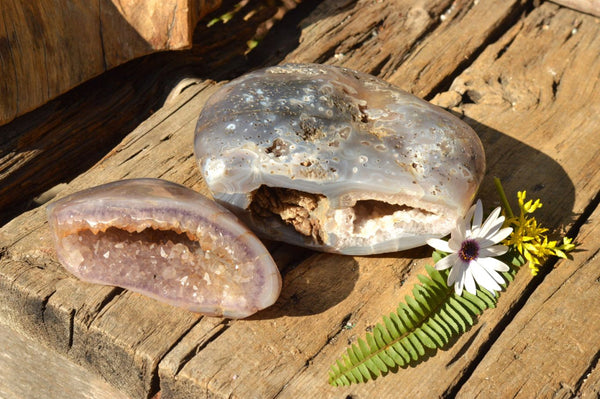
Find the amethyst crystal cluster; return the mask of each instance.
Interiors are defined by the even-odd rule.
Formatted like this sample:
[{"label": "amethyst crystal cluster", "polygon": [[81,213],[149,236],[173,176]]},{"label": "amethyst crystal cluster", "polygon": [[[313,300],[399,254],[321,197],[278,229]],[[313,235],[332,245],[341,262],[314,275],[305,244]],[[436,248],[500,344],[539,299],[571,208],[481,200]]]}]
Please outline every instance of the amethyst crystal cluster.
[{"label": "amethyst crystal cluster", "polygon": [[254,234],[227,210],[198,193],[180,185],[158,179],[134,179],[114,182],[79,192],[53,203],[48,207],[49,223],[54,236],[58,256],[62,263],[70,272],[84,281],[120,286],[186,309],[204,314],[234,318],[245,317],[274,303],[279,295],[281,284],[279,271],[268,252]]}]

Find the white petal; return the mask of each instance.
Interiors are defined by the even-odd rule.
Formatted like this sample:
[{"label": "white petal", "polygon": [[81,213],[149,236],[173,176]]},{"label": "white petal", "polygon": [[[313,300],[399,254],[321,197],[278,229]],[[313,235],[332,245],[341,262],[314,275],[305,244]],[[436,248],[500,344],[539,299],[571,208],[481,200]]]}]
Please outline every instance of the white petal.
[{"label": "white petal", "polygon": [[508,251],[508,247],[503,245],[495,245],[487,247],[485,247],[482,245],[479,252],[479,257],[483,258],[499,256],[504,254]]},{"label": "white petal", "polygon": [[464,285],[464,281],[460,280],[461,281],[457,281],[454,285],[455,291],[457,295],[461,296],[462,294],[463,289]]},{"label": "white petal", "polygon": [[488,238],[488,233],[495,234],[502,225],[504,221],[504,216],[497,217],[500,213],[501,209],[500,207],[496,207],[488,217],[481,228],[478,236]]},{"label": "white petal", "polygon": [[451,239],[450,241],[456,242],[460,242],[464,241],[467,235],[466,231],[467,227],[464,222],[458,221],[456,227],[456,229],[452,231],[451,235]]},{"label": "white petal", "polygon": [[475,213],[477,207],[480,206],[481,208],[481,201],[479,200],[474,204],[472,205],[466,213],[462,220],[463,220],[463,224],[466,225],[470,223],[472,218]]},{"label": "white petal", "polygon": [[510,267],[504,263],[497,259],[488,257],[484,258],[483,257],[478,259],[478,263],[482,266],[486,268],[488,270],[494,270],[502,272],[506,272],[510,270]]},{"label": "white petal", "polygon": [[458,265],[452,269],[448,277],[447,283],[449,287],[454,285],[455,291],[459,296],[462,295],[464,285],[464,281],[465,275],[461,269],[460,265]]},{"label": "white petal", "polygon": [[436,249],[444,252],[449,253],[456,252],[453,250],[448,246],[448,242],[440,239],[434,239],[436,238],[432,239],[428,239],[427,242],[428,245]]},{"label": "white petal", "polygon": [[458,252],[459,248],[460,249],[462,244],[462,240],[458,240],[456,237],[452,236],[448,242],[448,245],[452,252]]},{"label": "white petal", "polygon": [[[435,264],[435,268],[438,270],[444,270],[450,267],[454,266],[458,259],[458,255],[454,254],[451,254],[441,259]],[[447,284],[450,285],[452,284]]]},{"label": "white petal", "polygon": [[503,240],[511,234],[513,230],[511,227],[507,227],[500,230],[492,236],[488,237],[487,238],[495,243],[501,242]]},{"label": "white petal", "polygon": [[462,219],[457,223],[457,229],[461,229],[461,237],[457,237],[458,241],[463,241],[466,237],[471,235],[472,231],[471,225],[471,221],[476,210],[477,204],[473,204],[469,209]]},{"label": "white petal", "polygon": [[[457,282],[462,279],[462,272],[460,263],[452,265],[454,266],[451,270],[448,276],[447,283],[450,287],[453,283]],[[447,257],[448,258],[443,258],[445,259],[449,258]]]},{"label": "white petal", "polygon": [[474,262],[470,262],[469,268],[466,270],[465,275],[465,287],[467,291],[475,295],[476,293],[476,286],[474,277],[475,277],[472,272],[472,263]]},{"label": "white petal", "polygon": [[483,209],[481,200],[478,200],[476,204],[473,220],[472,226],[472,230],[479,229],[481,225],[483,216]]},{"label": "white petal", "polygon": [[471,270],[475,279],[479,285],[491,292],[498,291],[502,289],[495,280],[486,269],[477,262],[472,260],[471,265]]},{"label": "white petal", "polygon": [[498,273],[495,271],[491,270],[487,270],[488,272],[492,277],[498,284],[504,284],[505,282],[504,278]]}]

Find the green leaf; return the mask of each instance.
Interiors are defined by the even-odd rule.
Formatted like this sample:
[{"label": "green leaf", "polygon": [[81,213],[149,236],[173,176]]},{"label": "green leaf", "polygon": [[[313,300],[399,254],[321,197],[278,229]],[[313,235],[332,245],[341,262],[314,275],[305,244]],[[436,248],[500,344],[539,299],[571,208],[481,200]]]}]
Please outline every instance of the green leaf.
[{"label": "green leaf", "polygon": [[402,323],[406,328],[406,330],[412,330],[415,326],[413,322],[409,317],[407,313],[411,312],[409,311],[411,310],[404,310],[409,308],[406,305],[402,304],[398,308],[398,310],[397,314],[400,318],[402,322]]},{"label": "green leaf", "polygon": [[[476,315],[480,314],[482,310],[481,310],[474,304],[468,299],[467,300],[466,295],[471,295],[471,297],[475,297],[473,295],[465,291],[463,291],[463,296],[459,296],[457,295],[455,296],[455,300],[459,302],[466,308],[470,311],[471,314]],[[482,309],[485,309],[485,305],[484,308]]]},{"label": "green leaf", "polygon": [[[391,340],[397,339],[400,335],[394,324],[389,318],[384,315],[383,318],[385,328],[383,328],[384,331],[389,334]],[[387,340],[386,338],[386,342],[391,343]]]},{"label": "green leaf", "polygon": [[442,347],[448,340],[449,334],[447,334],[443,327],[439,325],[439,324],[434,318],[430,318],[427,323],[423,324],[423,329],[432,339],[436,341],[436,347]]},{"label": "green leaf", "polygon": [[416,349],[415,348],[412,343],[407,337],[404,337],[400,342],[410,356],[411,360],[415,361],[419,359],[419,356]]},{"label": "green leaf", "polygon": [[393,359],[397,366],[401,367],[405,365],[409,361],[409,357],[406,359],[402,356],[395,350],[394,346],[393,346],[386,349],[386,353]]},{"label": "green leaf", "polygon": [[488,308],[495,308],[496,304],[496,297],[493,296],[489,291],[485,290],[477,290],[477,295],[481,300],[485,302]]},{"label": "green leaf", "polygon": [[447,286],[446,279],[440,274],[441,273],[431,266],[427,265],[425,265],[426,270],[429,275],[430,275],[431,279],[442,287],[446,287]]},{"label": "green leaf", "polygon": [[424,316],[430,314],[432,310],[432,299],[430,295],[426,289],[417,284],[413,290],[413,295],[415,299],[419,304],[421,308],[425,311]]},{"label": "green leaf", "polygon": [[379,356],[382,353],[380,352],[376,355],[378,356],[373,356],[372,359],[380,373],[385,373],[388,371],[388,367],[385,363]]},{"label": "green leaf", "polygon": [[358,366],[358,369],[363,376],[366,380],[370,380],[372,378],[368,368],[367,367],[364,363],[360,363]]},{"label": "green leaf", "polygon": [[421,308],[421,307],[417,301],[412,297],[407,295],[405,298],[406,302],[411,309],[412,310],[417,313],[418,313],[419,317],[418,316],[417,321],[423,318],[425,313]]},{"label": "green leaf", "polygon": [[467,323],[469,326],[473,324],[473,320],[470,313],[469,312],[463,305],[463,303],[457,298],[461,298],[460,296],[456,295],[455,296],[449,297],[449,304],[453,307],[454,311],[455,309]]},{"label": "green leaf", "polygon": [[[438,271],[430,265],[425,265],[427,275],[418,275],[419,282],[398,306],[395,312],[382,316],[382,322],[376,323],[373,329],[348,347],[346,351],[329,370],[329,384],[339,386],[365,382],[387,373],[397,367],[404,367],[417,362],[432,351],[443,348],[453,341],[454,337],[466,331],[474,324],[477,317],[486,309],[495,307],[498,298],[484,289],[478,289],[475,296],[465,291],[462,296],[457,296],[453,288],[446,285],[449,270]],[[504,274],[507,282],[511,281],[518,268],[513,268]],[[446,254],[437,254],[440,258]]]},{"label": "green leaf", "polygon": [[400,334],[405,334],[410,328],[404,324],[400,318],[399,319],[398,313],[390,313],[390,318],[397,327],[400,332]]},{"label": "green leaf", "polygon": [[365,360],[365,364],[372,374],[375,376],[379,375],[380,371],[377,365],[374,360],[377,357],[369,357],[369,358]]},{"label": "green leaf", "polygon": [[347,353],[352,363],[353,364],[357,364],[361,362],[363,360],[356,354],[360,352],[357,347],[353,344],[352,346],[347,349]]},{"label": "green leaf", "polygon": [[[399,354],[402,358],[404,360],[404,364],[406,364],[410,362],[411,358],[411,356],[407,350],[401,342],[397,342],[392,345],[392,347],[395,352]],[[400,363],[399,363],[399,365],[404,365]]]},{"label": "green leaf", "polygon": [[358,338],[358,342],[357,340],[360,350],[360,351],[364,358],[368,359],[369,357],[370,351],[365,341],[360,338]]},{"label": "green leaf", "polygon": [[385,363],[387,367],[392,368],[396,367],[396,362],[388,355],[386,351],[382,351],[378,353],[378,357]]},{"label": "green leaf", "polygon": [[358,360],[362,362],[362,359],[363,361],[365,357],[359,347],[354,344],[352,344],[352,352]]},{"label": "green leaf", "polygon": [[354,368],[350,369],[350,375],[352,375],[356,381],[363,382],[368,380],[363,375],[358,369],[359,368]]},{"label": "green leaf", "polygon": [[410,342],[416,350],[419,356],[420,357],[424,355],[425,353],[425,349],[423,345],[419,340],[415,334],[410,334],[409,333],[408,338]]},{"label": "green leaf", "polygon": [[463,321],[461,317],[451,308],[449,304],[445,303],[441,308],[440,306],[439,314],[441,318],[445,321],[447,326],[451,327],[456,334],[466,331],[466,326]]},{"label": "green leaf", "polygon": [[415,330],[415,334],[418,339],[422,345],[431,349],[435,349],[436,345],[428,334],[425,333],[422,328],[418,328]]},{"label": "green leaf", "polygon": [[369,333],[366,334],[366,339],[370,349],[369,353],[371,354],[371,353],[375,352],[380,348],[375,341],[373,334]]},{"label": "green leaf", "polygon": [[469,302],[475,305],[480,310],[474,313],[476,313],[476,314],[481,312],[488,308],[485,302],[477,296],[472,294],[467,291],[463,291],[463,296],[461,296]]}]

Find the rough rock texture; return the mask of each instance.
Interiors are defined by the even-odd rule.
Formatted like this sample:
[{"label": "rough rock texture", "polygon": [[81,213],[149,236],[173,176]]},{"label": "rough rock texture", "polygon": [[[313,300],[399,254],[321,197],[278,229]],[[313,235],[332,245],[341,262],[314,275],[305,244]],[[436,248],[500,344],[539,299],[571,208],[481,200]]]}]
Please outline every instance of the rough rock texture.
[{"label": "rough rock texture", "polygon": [[343,68],[313,64],[287,64],[250,73],[231,82],[214,94],[202,112],[197,125],[195,149],[203,174],[214,196],[266,237],[328,251],[349,254],[367,254],[396,251],[422,245],[427,238],[446,235],[470,204],[483,176],[485,164],[483,148],[476,134],[469,126],[450,114],[373,76]]}]

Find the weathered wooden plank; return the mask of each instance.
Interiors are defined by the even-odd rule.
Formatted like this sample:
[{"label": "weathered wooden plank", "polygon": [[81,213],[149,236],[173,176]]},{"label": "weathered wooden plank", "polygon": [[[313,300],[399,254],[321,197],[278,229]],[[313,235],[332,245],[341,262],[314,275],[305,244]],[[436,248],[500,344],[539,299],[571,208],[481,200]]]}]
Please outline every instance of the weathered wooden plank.
[{"label": "weathered wooden plank", "polygon": [[[223,323],[221,319],[195,318],[189,312],[165,308],[156,302],[124,291],[82,283],[67,275],[56,262],[48,243],[42,208],[15,219],[0,231],[0,247],[5,247],[0,260],[0,316],[10,324],[102,374],[110,382],[136,397],[145,397],[161,387],[164,397],[231,396],[251,397],[260,395],[290,397],[357,395],[383,397],[398,394],[399,385],[405,394],[438,395],[451,391],[502,327],[502,317],[521,297],[531,277],[523,271],[502,297],[498,310],[486,312],[477,325],[454,345],[416,367],[405,369],[371,384],[335,390],[326,385],[327,368],[346,346],[374,324],[382,313],[392,310],[430,259],[426,249],[382,256],[354,258],[321,254],[316,255],[284,245],[272,248],[279,266],[285,271],[283,294],[276,305],[248,320]],[[597,113],[588,112],[599,92],[597,81],[581,91],[574,76],[583,71],[596,73],[598,66],[594,24],[586,19],[578,29],[586,34],[563,37],[574,14],[545,4],[481,54],[476,63],[457,79],[451,90],[434,101],[453,107],[480,131],[488,154],[490,173],[502,176],[509,192],[524,188],[542,197],[546,205],[540,218],[550,225],[571,223],[569,211],[580,213],[598,191],[598,148],[594,136]],[[119,178],[142,176],[165,177],[206,193],[192,156],[191,143],[196,116],[214,85],[205,81],[189,88],[171,108],[160,110],[133,132],[99,164],[69,184],[64,193]],[[555,96],[549,97],[556,81],[542,78],[546,59],[553,59],[553,70],[563,72]],[[481,193],[486,205],[491,206],[495,197],[488,180]],[[528,102],[533,78],[541,100]],[[455,23],[470,21],[465,15]],[[177,326],[176,331],[168,332],[167,326]],[[565,135],[564,131],[577,131],[576,135]]]},{"label": "weathered wooden plank", "polygon": [[397,0],[382,2],[337,0],[339,1],[324,1],[308,18],[301,22],[302,30],[298,47],[285,57],[285,62],[314,62],[336,64],[370,73],[379,74],[398,65],[418,40],[439,23],[439,18],[452,4],[452,0],[438,0],[425,3],[405,0]]},{"label": "weathered wooden plank", "polygon": [[[501,177],[509,193],[525,189],[531,194],[544,199],[547,205],[539,210],[540,218],[551,224],[562,223],[566,225],[582,212],[598,191],[597,169],[600,164],[600,146],[596,129],[600,107],[600,61],[598,57],[600,45],[597,39],[600,29],[596,18],[545,3],[530,14],[525,22],[518,24],[497,43],[485,50],[476,62],[454,81],[449,91],[434,98],[433,102],[450,108],[470,121],[485,141],[492,141],[501,153],[489,157],[488,168]],[[482,187],[482,195],[491,195],[494,190],[492,181],[487,180]],[[529,146],[536,150],[527,152],[524,146]]]},{"label": "weathered wooden plank", "polygon": [[[198,315],[158,303],[141,296],[110,287],[103,287],[80,282],[68,275],[54,259],[43,208],[38,208],[7,224],[0,234],[0,246],[4,248],[0,269],[1,316],[3,321],[26,335],[43,342],[77,362],[105,377],[107,381],[133,397],[146,397],[158,389],[156,375],[157,363],[167,352],[198,320]],[[95,168],[91,176],[71,182],[62,194],[90,185],[127,177],[170,175],[180,181],[188,179],[197,183],[200,177],[191,158],[193,130],[198,109],[214,87],[212,83],[202,83],[184,92],[170,108],[164,108],[156,112],[152,120],[144,123]],[[186,107],[193,107],[190,111],[180,113],[188,119],[170,118],[175,112]],[[165,154],[162,158],[149,156],[148,152]],[[130,160],[137,155],[137,161]]]},{"label": "weathered wooden plank", "polygon": [[57,184],[71,180],[83,171],[89,168],[118,143],[127,134],[159,107],[169,84],[173,84],[173,69],[177,70],[177,64],[162,55],[150,59],[133,61],[133,63],[113,70],[102,77],[86,83],[69,93],[39,109],[0,127],[0,224],[4,224],[17,214],[31,207],[31,199]]},{"label": "weathered wooden plank", "polygon": [[69,181],[91,167],[138,125],[161,106],[170,89],[185,76],[203,75],[205,79],[227,79],[248,69],[245,53],[248,49],[248,42],[272,19],[281,18],[281,13],[294,6],[287,0],[276,1],[268,4],[258,0],[250,0],[241,7],[234,7],[231,19],[226,23],[209,24],[207,19],[201,21],[194,35],[194,48],[190,51],[155,54],[127,63],[83,84],[39,108],[0,127],[0,225],[4,224],[17,215],[35,206],[34,198],[60,183]]},{"label": "weathered wooden plank", "polygon": [[[530,297],[525,305],[509,326],[505,329],[459,392],[457,397],[467,398],[492,396],[499,392],[508,397],[519,398],[544,397],[577,397],[582,394],[581,385],[597,358],[600,348],[600,341],[597,333],[600,329],[600,286],[599,282],[600,260],[598,256],[600,249],[600,209],[596,209],[578,235],[578,239],[585,243],[585,250],[574,254],[573,261],[561,261]],[[598,396],[598,387],[586,391],[593,396]]]},{"label": "weathered wooden plank", "polygon": [[[387,72],[387,79],[418,96],[428,98],[441,89],[445,90],[456,74],[454,64],[460,70],[464,69],[490,43],[496,40],[526,12],[528,6],[526,1],[497,1],[493,2],[461,1],[455,1],[440,17],[441,23],[435,30],[418,42],[414,48],[401,65]],[[440,81],[440,76],[446,78]]]},{"label": "weathered wooden plank", "polygon": [[108,384],[95,374],[57,354],[51,351],[37,342],[26,338],[0,323],[0,346],[2,350],[0,354],[0,398],[26,398],[49,399],[61,397],[68,397],[88,399],[128,399],[125,395]]},{"label": "weathered wooden plank", "polygon": [[400,0],[382,2],[360,1],[355,3],[347,1],[325,1],[302,24],[303,28],[298,47],[285,57],[284,62],[318,62],[348,67],[377,75],[420,97],[427,97],[442,84],[449,84],[448,80],[486,45],[508,28],[526,10],[526,1],[521,0],[480,2],[470,0],[448,1],[441,0],[424,3]]},{"label": "weathered wooden plank", "polygon": [[[600,187],[600,178],[596,172],[600,166],[600,150],[597,138],[598,115],[594,110],[599,105],[600,87],[597,78],[582,90],[578,77],[583,69],[592,76],[600,76],[597,38],[599,26],[593,18],[585,18],[579,28],[580,35],[570,36],[572,20],[582,18],[579,14],[545,3],[497,42],[487,48],[472,66],[457,78],[450,91],[436,98],[434,103],[457,97],[466,100],[454,103],[456,111],[465,115],[481,134],[488,158],[488,177],[481,192],[484,203],[492,204],[497,197],[493,191],[491,177],[496,175],[502,178],[509,193],[526,188],[530,194],[541,197],[546,205],[538,218],[552,227],[561,224],[568,226],[573,220],[572,212],[577,215],[596,197]],[[403,369],[373,383],[344,389],[332,389],[324,386],[328,367],[343,351],[348,343],[353,341],[380,319],[377,315],[393,309],[406,290],[382,289],[373,303],[367,301],[358,312],[349,311],[357,320],[352,331],[342,330],[337,337],[312,358],[310,364],[290,381],[280,393],[278,397],[317,396],[366,396],[389,397],[401,391],[404,396],[436,397],[453,393],[479,356],[485,356],[484,349],[504,327],[503,316],[520,300],[531,277],[525,269],[502,295],[497,309],[488,311],[480,318],[479,323],[452,346],[413,368]],[[574,297],[569,310],[579,312],[588,308]],[[554,84],[553,72],[560,76],[558,88],[552,97]],[[583,247],[588,240],[597,244],[597,237],[591,234],[584,238]],[[475,103],[464,93],[473,88]],[[579,361],[586,365],[595,358],[583,357]],[[408,276],[407,287],[414,278],[413,270]],[[527,96],[533,92],[537,96],[533,100]],[[535,356],[544,356],[543,352],[536,352],[530,360]],[[591,309],[586,317],[595,317]],[[512,98],[505,92],[511,90]]]},{"label": "weathered wooden plank", "polygon": [[201,17],[217,9],[221,4],[221,0],[179,0],[139,2],[106,0],[95,2],[71,0],[66,3],[52,0],[33,2],[3,1],[0,6],[0,84],[2,95],[0,99],[0,126],[39,106],[83,82],[122,63],[152,52],[187,48],[191,47],[193,30]]},{"label": "weathered wooden plank", "polygon": [[572,9],[597,16],[600,16],[600,1],[596,0],[553,0],[553,2]]},{"label": "weathered wooden plank", "polygon": [[588,399],[597,398],[600,394],[600,370],[598,367],[598,356],[595,357],[596,362],[591,362],[588,374],[585,375],[579,389],[580,394],[582,399]]}]

